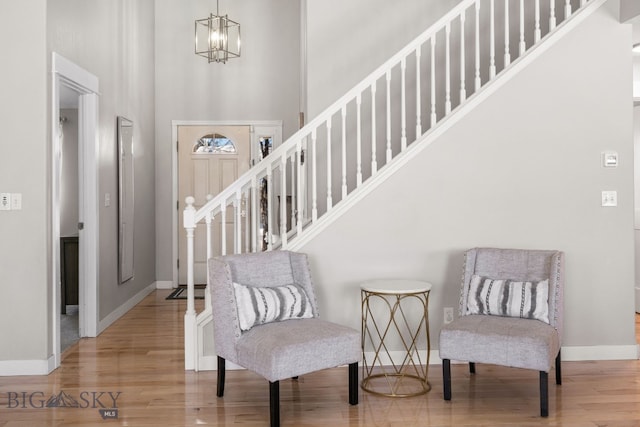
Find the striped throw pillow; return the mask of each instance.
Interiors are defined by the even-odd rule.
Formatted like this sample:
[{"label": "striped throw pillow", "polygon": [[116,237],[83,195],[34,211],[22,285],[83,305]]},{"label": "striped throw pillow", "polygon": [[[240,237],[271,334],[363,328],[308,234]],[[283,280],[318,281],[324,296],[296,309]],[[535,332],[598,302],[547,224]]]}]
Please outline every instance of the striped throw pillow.
[{"label": "striped throw pillow", "polygon": [[496,279],[474,275],[471,280],[467,302],[467,314],[479,314],[536,319],[549,324],[548,305],[548,298],[549,286],[548,279],[536,282],[530,281],[520,281],[504,279]]},{"label": "striped throw pillow", "polygon": [[241,330],[246,331],[257,325],[290,319],[309,318],[313,317],[312,308],[308,296],[301,286],[293,284],[275,287],[254,287],[233,283],[236,300],[240,326]]}]

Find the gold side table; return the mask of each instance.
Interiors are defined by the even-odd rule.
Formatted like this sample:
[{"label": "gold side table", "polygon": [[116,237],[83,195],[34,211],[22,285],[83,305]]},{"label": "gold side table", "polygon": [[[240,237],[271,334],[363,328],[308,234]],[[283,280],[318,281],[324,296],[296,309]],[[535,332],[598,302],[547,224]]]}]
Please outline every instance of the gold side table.
[{"label": "gold side table", "polygon": [[[423,394],[432,389],[428,381],[428,372],[430,345],[428,311],[428,300],[432,284],[423,281],[391,279],[371,281],[361,284],[363,372],[361,384],[361,388],[367,392],[390,397],[409,397]],[[401,351],[397,352],[390,349],[400,347]],[[426,346],[426,354],[422,351]]]}]

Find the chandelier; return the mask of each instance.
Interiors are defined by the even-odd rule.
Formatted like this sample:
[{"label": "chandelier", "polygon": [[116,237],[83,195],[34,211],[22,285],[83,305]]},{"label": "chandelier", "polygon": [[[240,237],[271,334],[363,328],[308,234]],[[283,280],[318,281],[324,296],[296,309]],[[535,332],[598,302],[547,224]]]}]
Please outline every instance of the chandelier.
[{"label": "chandelier", "polygon": [[208,18],[200,19],[195,21],[195,52],[196,54],[207,58],[209,63],[214,62],[219,62],[226,63],[227,59],[240,57],[241,42],[240,35],[240,24],[229,19],[227,15],[223,16],[219,14],[218,5],[218,0],[216,0],[216,14],[211,13]]}]

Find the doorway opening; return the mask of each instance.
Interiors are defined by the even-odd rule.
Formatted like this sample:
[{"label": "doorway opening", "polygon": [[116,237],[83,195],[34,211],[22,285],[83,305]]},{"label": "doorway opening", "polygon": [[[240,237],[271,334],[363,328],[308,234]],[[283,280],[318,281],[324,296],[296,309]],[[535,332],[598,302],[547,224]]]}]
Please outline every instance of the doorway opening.
[{"label": "doorway opening", "polygon": [[[53,356],[50,361],[49,372],[60,366],[62,343],[61,335],[62,315],[68,309],[75,311],[77,297],[77,337],[96,337],[97,327],[98,217],[97,152],[98,78],[55,52],[52,55],[51,140],[51,257],[52,261],[50,282],[52,287],[51,327],[52,347]],[[64,135],[64,123],[71,124],[70,115],[76,122],[77,130],[73,131],[69,128],[66,141]],[[73,151],[71,141],[75,131],[77,140],[75,156],[67,152]],[[75,288],[74,278],[77,283],[77,295],[74,295]],[[69,171],[64,171],[66,166],[72,166]],[[75,250],[73,243],[75,237]]]}]

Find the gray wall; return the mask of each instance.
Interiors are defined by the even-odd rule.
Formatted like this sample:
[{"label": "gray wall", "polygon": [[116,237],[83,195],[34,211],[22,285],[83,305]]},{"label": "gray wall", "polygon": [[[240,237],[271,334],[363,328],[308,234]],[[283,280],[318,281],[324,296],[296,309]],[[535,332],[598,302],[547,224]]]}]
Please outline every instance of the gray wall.
[{"label": "gray wall", "polygon": [[620,0],[620,20],[623,22],[636,17],[640,14],[640,3],[636,0]]},{"label": "gray wall", "polygon": [[[300,2],[287,0],[261,0],[220,3],[220,12],[241,24],[242,38],[242,54],[240,58],[230,60],[226,64],[208,63],[206,59],[194,54],[193,34],[194,20],[207,17],[216,3],[206,0],[156,0],[156,126],[156,231],[157,281],[171,281],[173,272],[172,251],[174,246],[172,217],[176,204],[171,192],[174,178],[170,172],[172,168],[171,120],[283,120],[283,138],[290,136],[298,127],[300,62]],[[185,238],[181,227],[178,238]],[[182,210],[185,201],[180,201]]]},{"label": "gray wall", "polygon": [[3,54],[3,64],[0,70],[3,82],[0,89],[0,114],[2,118],[3,140],[0,144],[0,191],[22,193],[22,211],[0,211],[0,287],[5,292],[0,302],[0,343],[0,360],[44,360],[50,352],[47,330],[51,294],[48,284],[48,209],[49,153],[47,139],[47,117],[48,83],[46,37],[46,0],[34,0],[29,2],[11,2],[3,4],[0,16],[0,42]]},{"label": "gray wall", "polygon": [[[154,39],[153,26],[154,0],[128,1],[124,0],[110,1],[61,0],[48,3],[49,51],[55,51],[98,77],[100,86],[99,109],[98,191],[99,211],[99,267],[98,317],[101,321],[142,290],[155,282],[155,234],[154,95]],[[134,122],[135,184],[135,214],[134,279],[120,286],[118,276],[118,175],[116,129],[116,118],[119,114]],[[105,206],[104,202],[107,192],[112,200],[110,206]]]},{"label": "gray wall", "polygon": [[460,2],[460,0],[404,0],[400,3],[381,0],[308,0],[306,17],[307,23],[307,112],[310,119],[314,117],[346,92]]},{"label": "gray wall", "polygon": [[[633,295],[634,277],[633,220],[633,163],[630,28],[617,23],[616,2],[612,2],[559,42],[435,142],[302,249],[310,254],[320,297],[321,311],[326,318],[359,328],[360,313],[358,284],[365,280],[384,277],[421,278],[435,284],[430,300],[432,348],[437,348],[437,336],[442,323],[443,307],[457,307],[464,249],[477,246],[563,249],[566,253],[565,346],[622,346],[635,344]],[[621,158],[617,169],[601,168],[601,151],[616,150]],[[619,206],[615,208],[600,207],[601,190],[618,190]]]}]

